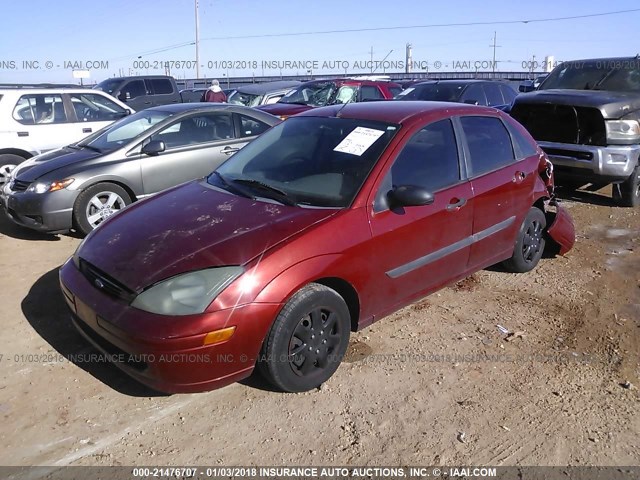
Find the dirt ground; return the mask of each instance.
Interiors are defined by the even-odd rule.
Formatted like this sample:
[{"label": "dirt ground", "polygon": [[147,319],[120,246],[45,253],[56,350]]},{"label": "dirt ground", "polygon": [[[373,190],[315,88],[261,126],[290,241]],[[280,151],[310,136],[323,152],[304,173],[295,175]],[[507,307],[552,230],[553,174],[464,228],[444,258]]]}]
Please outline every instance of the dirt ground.
[{"label": "dirt ground", "polygon": [[88,358],[93,351],[71,327],[57,283],[57,270],[78,245],[77,237],[37,235],[0,218],[1,316],[0,347],[0,465],[289,465],[640,465],[640,211],[613,207],[608,195],[583,192],[564,202],[575,219],[578,237],[576,247],[566,257],[544,258],[534,272],[517,276],[494,269],[478,273],[352,335],[346,359],[332,379],[316,391],[299,394],[273,393],[258,377],[205,394],[162,396],[145,389],[108,364],[66,360],[70,358]]}]

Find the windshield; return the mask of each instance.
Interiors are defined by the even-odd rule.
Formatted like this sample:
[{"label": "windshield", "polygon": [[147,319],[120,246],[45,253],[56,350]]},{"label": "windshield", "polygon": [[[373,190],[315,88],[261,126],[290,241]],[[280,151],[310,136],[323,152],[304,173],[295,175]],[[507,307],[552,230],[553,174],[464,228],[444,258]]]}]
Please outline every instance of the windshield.
[{"label": "windshield", "polygon": [[333,100],[337,88],[334,82],[321,82],[319,83],[309,84],[303,85],[287,93],[278,103],[296,104],[300,104],[312,106],[322,106],[330,104]]},{"label": "windshield", "polygon": [[538,88],[541,90],[558,89],[598,90],[619,91],[640,91],[640,60],[632,59],[606,60],[565,62],[554,69]]},{"label": "windshield", "polygon": [[117,90],[122,83],[122,80],[104,80],[98,84],[93,87],[94,88],[105,92],[111,95]]},{"label": "windshield", "polygon": [[350,205],[376,162],[399,128],[397,125],[380,122],[349,119],[308,117],[292,117],[268,131],[246,146],[218,168],[208,179],[208,183],[233,192],[231,186],[240,185],[244,188],[254,188],[254,196],[259,197],[269,189],[278,192],[279,199],[285,197],[290,203],[305,206],[345,208]]},{"label": "windshield", "polygon": [[250,107],[260,106],[263,96],[264,95],[257,95],[245,93],[236,90],[230,94],[227,100],[227,103],[234,104],[242,105]]},{"label": "windshield", "polygon": [[145,110],[134,114],[118,121],[99,131],[80,142],[78,146],[86,147],[100,151],[113,150],[130,141],[158,123],[171,116],[171,112]]},{"label": "windshield", "polygon": [[398,100],[414,100],[437,101],[457,102],[464,88],[465,84],[435,83],[429,83],[408,88],[399,93],[396,98]]}]

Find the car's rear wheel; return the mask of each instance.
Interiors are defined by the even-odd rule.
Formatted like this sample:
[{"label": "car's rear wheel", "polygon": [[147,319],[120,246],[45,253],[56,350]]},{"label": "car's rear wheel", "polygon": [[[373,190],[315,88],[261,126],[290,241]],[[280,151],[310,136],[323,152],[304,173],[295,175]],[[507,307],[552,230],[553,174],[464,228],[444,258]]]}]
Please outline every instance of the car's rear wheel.
[{"label": "car's rear wheel", "polygon": [[99,183],[89,187],[81,192],[76,201],[73,208],[73,215],[74,227],[81,233],[86,235],[98,226],[109,217],[131,203],[131,198],[124,188],[112,183]]},{"label": "car's rear wheel", "polygon": [[536,267],[543,254],[546,242],[545,237],[546,219],[544,214],[539,208],[533,207],[529,211],[522,224],[519,230],[516,241],[513,254],[511,258],[503,262],[503,266],[508,270],[515,273],[522,273],[527,272]]},{"label": "car's rear wheel", "polygon": [[266,379],[279,389],[289,392],[302,392],[318,387],[335,373],[347,349],[350,332],[350,313],[345,301],[336,291],[323,285],[312,283],[299,290],[286,304],[277,317],[263,345],[258,363],[259,370]]},{"label": "car's rear wheel", "polygon": [[12,154],[0,154],[0,188],[4,185],[9,182],[10,175],[14,168],[21,163],[26,160],[24,157],[18,155]]},{"label": "car's rear wheel", "polygon": [[630,177],[622,183],[613,185],[613,199],[619,206],[628,207],[635,207],[640,206],[640,165],[637,165],[633,171]]}]

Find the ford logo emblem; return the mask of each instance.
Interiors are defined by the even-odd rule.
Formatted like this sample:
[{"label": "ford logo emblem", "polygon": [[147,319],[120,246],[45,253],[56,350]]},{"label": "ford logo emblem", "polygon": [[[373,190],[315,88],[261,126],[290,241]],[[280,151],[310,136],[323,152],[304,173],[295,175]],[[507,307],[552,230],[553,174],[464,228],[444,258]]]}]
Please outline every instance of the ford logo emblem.
[{"label": "ford logo emblem", "polygon": [[94,280],[94,284],[97,288],[102,289],[106,286],[104,284],[101,280],[97,278]]}]

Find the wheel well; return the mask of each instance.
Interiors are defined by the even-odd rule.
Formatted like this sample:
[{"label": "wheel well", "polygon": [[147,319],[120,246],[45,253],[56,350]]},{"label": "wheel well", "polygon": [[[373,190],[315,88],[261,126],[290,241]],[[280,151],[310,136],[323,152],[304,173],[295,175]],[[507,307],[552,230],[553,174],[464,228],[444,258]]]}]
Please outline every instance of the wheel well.
[{"label": "wheel well", "polygon": [[328,287],[336,291],[344,300],[348,307],[351,318],[351,330],[356,331],[358,326],[360,307],[359,298],[357,292],[353,286],[343,279],[332,277],[322,278],[314,281],[314,282]]},{"label": "wheel well", "polygon": [[100,183],[110,183],[119,186],[125,190],[132,200],[133,202],[137,201],[137,197],[131,188],[125,183],[114,180],[99,180],[101,181],[94,182],[82,188],[83,191],[93,186]]},{"label": "wheel well", "polygon": [[23,157],[24,159],[28,159],[34,156],[30,153],[26,151],[18,149],[9,148],[7,149],[1,149],[0,151],[0,155],[7,154],[17,155]]},{"label": "wheel well", "polygon": [[545,206],[545,202],[546,198],[544,197],[540,197],[533,205],[533,207],[539,208],[544,214],[546,211]]}]

